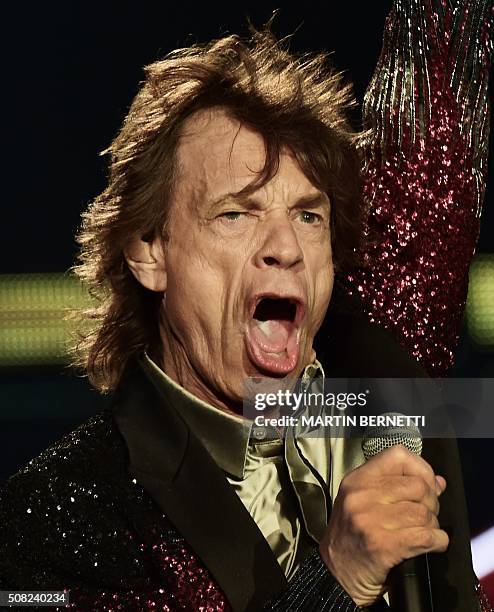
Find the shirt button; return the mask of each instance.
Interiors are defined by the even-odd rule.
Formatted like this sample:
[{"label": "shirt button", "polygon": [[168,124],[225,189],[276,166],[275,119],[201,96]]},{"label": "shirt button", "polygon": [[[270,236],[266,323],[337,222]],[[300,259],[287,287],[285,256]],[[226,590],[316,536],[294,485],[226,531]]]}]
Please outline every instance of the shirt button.
[{"label": "shirt button", "polygon": [[254,436],[259,440],[261,440],[265,438],[266,436],[266,430],[263,428],[256,428],[254,431]]}]

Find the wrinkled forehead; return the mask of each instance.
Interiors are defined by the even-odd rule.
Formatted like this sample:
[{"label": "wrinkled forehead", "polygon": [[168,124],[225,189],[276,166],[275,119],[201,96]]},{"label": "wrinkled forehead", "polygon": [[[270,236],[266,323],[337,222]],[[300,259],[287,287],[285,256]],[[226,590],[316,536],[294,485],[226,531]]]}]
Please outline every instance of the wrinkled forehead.
[{"label": "wrinkled forehead", "polygon": [[254,179],[257,173],[262,170],[265,160],[265,150],[264,141],[261,135],[229,115],[226,109],[216,107],[198,111],[186,120],[182,128],[177,153],[178,176],[189,180],[194,176],[201,175],[205,178],[217,180],[222,176],[236,177],[249,181]]},{"label": "wrinkled forehead", "polygon": [[[266,156],[266,147],[262,135],[229,114],[227,109],[216,107],[195,112],[185,121],[181,133],[177,153],[176,189],[183,192],[193,190],[196,196],[203,197],[207,194],[214,197],[227,193],[238,192],[257,179],[265,164]],[[280,152],[283,159],[279,171],[271,182],[286,184],[291,191],[303,192],[313,190],[313,186],[300,169],[292,153],[283,147]]]}]

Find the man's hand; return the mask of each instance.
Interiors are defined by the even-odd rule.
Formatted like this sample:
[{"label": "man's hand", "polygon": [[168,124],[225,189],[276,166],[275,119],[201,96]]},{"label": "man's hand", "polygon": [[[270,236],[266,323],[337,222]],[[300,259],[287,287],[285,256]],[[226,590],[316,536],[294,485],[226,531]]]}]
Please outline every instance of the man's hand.
[{"label": "man's hand", "polygon": [[330,571],[359,606],[370,606],[385,590],[384,586],[389,570],[405,559],[429,552],[444,552],[449,544],[448,534],[439,528],[437,517],[439,510],[438,498],[447,486],[444,478],[435,475],[429,464],[399,444],[383,451],[347,475],[341,483],[326,532],[320,543],[320,553]]}]

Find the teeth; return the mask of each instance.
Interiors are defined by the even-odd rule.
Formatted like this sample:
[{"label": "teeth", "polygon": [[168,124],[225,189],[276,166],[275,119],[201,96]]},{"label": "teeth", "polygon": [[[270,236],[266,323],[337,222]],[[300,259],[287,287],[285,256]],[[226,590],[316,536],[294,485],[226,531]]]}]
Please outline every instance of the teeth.
[{"label": "teeth", "polygon": [[280,358],[285,358],[286,356],[286,351],[274,352],[267,351],[265,352],[271,356],[272,356]]}]

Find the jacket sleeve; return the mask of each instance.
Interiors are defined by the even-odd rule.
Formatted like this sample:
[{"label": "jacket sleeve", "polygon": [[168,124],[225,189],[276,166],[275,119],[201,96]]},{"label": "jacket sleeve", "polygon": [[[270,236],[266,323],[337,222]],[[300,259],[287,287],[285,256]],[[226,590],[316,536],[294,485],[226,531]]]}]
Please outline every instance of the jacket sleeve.
[{"label": "jacket sleeve", "polygon": [[390,330],[403,347],[433,376],[444,376],[452,364],[467,296],[469,268],[478,238],[480,215],[486,180],[489,123],[488,76],[492,58],[493,16],[492,0],[394,0],[385,27],[382,52],[364,100],[363,119],[367,131],[362,141],[364,164],[364,193],[369,215],[363,268],[350,278],[353,292],[360,294],[369,318]]},{"label": "jacket sleeve", "polygon": [[[264,612],[284,612],[288,609],[292,612],[357,612],[363,610],[351,598],[328,570],[317,550],[315,550],[304,562],[289,583],[288,587],[264,607]],[[389,609],[385,602],[381,601],[368,609],[376,612]]]}]

